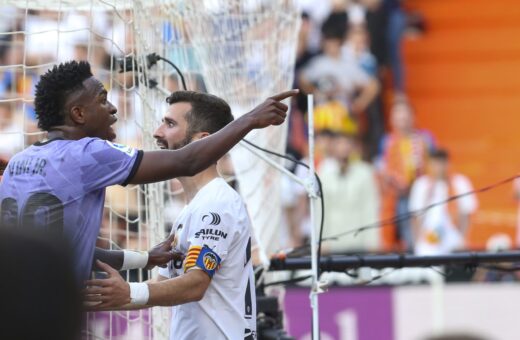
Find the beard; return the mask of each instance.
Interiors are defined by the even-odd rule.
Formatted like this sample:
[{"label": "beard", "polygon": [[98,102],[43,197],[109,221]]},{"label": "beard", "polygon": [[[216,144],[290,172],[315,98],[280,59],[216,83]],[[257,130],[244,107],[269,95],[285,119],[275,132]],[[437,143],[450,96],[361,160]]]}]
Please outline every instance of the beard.
[{"label": "beard", "polygon": [[179,142],[173,144],[170,149],[173,150],[177,150],[189,144],[192,140],[192,134],[188,134],[184,139]]}]

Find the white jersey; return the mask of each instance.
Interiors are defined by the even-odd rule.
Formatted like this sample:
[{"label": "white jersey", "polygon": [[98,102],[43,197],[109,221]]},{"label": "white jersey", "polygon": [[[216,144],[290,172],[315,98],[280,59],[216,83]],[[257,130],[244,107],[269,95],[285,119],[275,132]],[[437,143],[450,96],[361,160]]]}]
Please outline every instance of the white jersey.
[{"label": "white jersey", "polygon": [[170,339],[256,339],[256,301],[253,268],[251,258],[251,223],[243,199],[221,178],[216,178],[204,186],[181,212],[172,229],[176,233],[174,249],[186,255],[183,263],[171,262],[167,268],[159,268],[159,275],[168,278],[173,278],[184,274],[187,269],[196,266],[213,276],[210,284],[202,300],[173,307]]},{"label": "white jersey", "polygon": [[[476,211],[478,203],[475,195],[469,195],[459,199],[453,203],[456,207],[456,212],[450,212],[449,205],[445,204],[434,207],[419,216],[420,226],[420,236],[415,246],[415,253],[418,255],[436,255],[449,253],[463,246],[464,239],[456,220],[454,220],[454,213],[466,215],[470,215]],[[418,211],[432,204],[446,200],[450,195],[460,195],[473,191],[472,185],[468,178],[459,174],[453,174],[448,181],[444,180],[434,180],[430,177],[426,175],[420,177],[412,184],[409,202],[409,209],[412,211]]]}]

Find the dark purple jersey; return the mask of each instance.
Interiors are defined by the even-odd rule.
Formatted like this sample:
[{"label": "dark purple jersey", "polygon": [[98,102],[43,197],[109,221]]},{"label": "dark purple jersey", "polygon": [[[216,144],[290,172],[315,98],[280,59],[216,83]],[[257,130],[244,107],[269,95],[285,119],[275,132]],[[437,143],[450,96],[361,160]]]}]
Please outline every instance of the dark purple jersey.
[{"label": "dark purple jersey", "polygon": [[105,188],[111,185],[120,184],[124,185],[132,178],[138,167],[142,156],[142,151],[96,138],[84,138],[79,140],[54,139],[43,143],[38,143],[15,155],[9,162],[0,185],[0,222],[5,226],[31,228],[37,228],[46,232],[65,236],[74,251],[77,276],[80,281],[88,278],[91,269],[96,240],[98,236],[102,220],[105,197]]}]

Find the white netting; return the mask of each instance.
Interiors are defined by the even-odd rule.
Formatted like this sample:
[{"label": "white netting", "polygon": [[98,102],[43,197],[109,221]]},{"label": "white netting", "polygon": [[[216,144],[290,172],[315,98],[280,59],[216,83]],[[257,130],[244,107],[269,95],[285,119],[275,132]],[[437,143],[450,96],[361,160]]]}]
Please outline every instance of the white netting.
[{"label": "white netting", "polygon": [[[245,113],[268,96],[291,88],[299,17],[296,7],[292,0],[204,0],[161,1],[157,0],[58,0],[49,1],[9,0],[0,6],[0,147],[0,157],[7,159],[24,147],[45,136],[37,130],[32,103],[35,84],[39,76],[54,64],[72,59],[90,60],[95,74],[109,91],[109,98],[118,108],[117,134],[119,142],[149,150],[154,148],[152,134],[166,108],[163,94],[146,86],[142,82],[153,78],[169,92],[181,88],[180,79],[169,66],[161,62],[143,77],[143,73],[131,72],[121,75],[115,57],[133,56],[141,66],[146,64],[145,57],[150,53],[156,53],[171,60],[184,72],[189,89],[210,92],[228,100],[236,116]],[[175,217],[182,203],[182,191],[176,181],[142,186],[115,187],[108,190],[105,213],[99,244],[115,248],[146,249],[164,239],[165,229]],[[236,147],[231,154],[241,193],[246,201],[258,236],[268,253],[278,249],[282,224],[279,173],[241,147]],[[169,308],[155,308],[152,312],[144,311],[89,314],[86,339],[165,339],[169,332]],[[279,152],[284,151],[287,125],[252,132],[247,138],[260,146]],[[221,170],[231,174],[229,159],[221,164]],[[144,273],[140,272],[131,279],[141,280]]]},{"label": "white netting", "polygon": [[[114,57],[135,54],[133,1],[91,0],[87,1],[10,1],[17,6],[0,6],[0,157],[7,159],[26,146],[46,136],[37,129],[33,107],[34,87],[40,75],[53,65],[71,59],[88,60],[93,67],[93,72],[109,91],[109,100],[117,106],[119,119],[116,128],[119,142],[146,149],[151,149],[151,132],[155,123],[154,116],[149,114],[150,107],[157,108],[153,94],[138,92],[132,73],[119,74]],[[164,237],[162,214],[155,213],[164,206],[158,185],[140,186],[130,185],[126,188],[114,187],[108,189],[104,217],[98,245],[113,248],[124,248],[145,249]],[[152,338],[153,330],[150,311],[87,314],[86,339],[137,339]],[[143,272],[132,274],[134,280],[143,279]]]},{"label": "white netting", "polygon": [[[300,23],[298,9],[294,1],[251,0],[245,1],[227,0],[211,1],[187,1],[170,5],[163,5],[164,13],[169,15],[169,22],[179,22],[180,36],[184,39],[180,45],[175,36],[168,43],[168,54],[186,68],[191,68],[191,74],[200,73],[209,92],[225,99],[231,105],[235,118],[247,112],[266,98],[274,94],[292,88],[297,36]],[[240,191],[246,202],[260,243],[268,254],[279,249],[281,236],[280,231],[283,225],[280,186],[281,175],[278,171],[243,148],[237,146],[232,153],[233,164],[237,175]],[[247,138],[260,146],[283,154],[285,148],[287,125],[252,132]],[[179,47],[185,51],[179,55],[174,52]]]}]

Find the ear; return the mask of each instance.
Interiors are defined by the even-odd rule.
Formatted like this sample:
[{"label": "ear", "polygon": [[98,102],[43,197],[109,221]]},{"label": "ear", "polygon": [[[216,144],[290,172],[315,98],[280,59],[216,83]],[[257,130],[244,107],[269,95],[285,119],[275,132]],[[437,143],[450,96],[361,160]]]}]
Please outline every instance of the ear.
[{"label": "ear", "polygon": [[197,132],[199,133],[195,133],[192,138],[192,141],[199,140],[206,137],[210,135],[210,133],[206,132]]},{"label": "ear", "polygon": [[69,116],[73,123],[77,124],[78,125],[84,125],[85,123],[85,113],[83,107],[79,106],[72,106],[69,111]]}]

